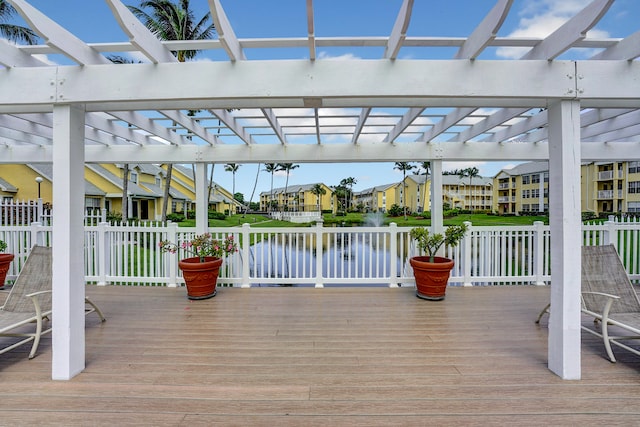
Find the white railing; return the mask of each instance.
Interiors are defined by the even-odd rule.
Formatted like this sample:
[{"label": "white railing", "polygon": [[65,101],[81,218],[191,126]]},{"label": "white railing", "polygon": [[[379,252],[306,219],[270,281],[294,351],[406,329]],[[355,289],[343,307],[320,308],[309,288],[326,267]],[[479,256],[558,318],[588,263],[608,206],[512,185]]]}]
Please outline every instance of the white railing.
[{"label": "white railing", "polygon": [[[408,261],[416,252],[408,236],[410,228],[391,225],[387,227],[325,227],[321,223],[309,228],[278,228],[254,227],[210,228],[211,232],[219,238],[232,234],[239,244],[239,251],[226,259],[218,282],[227,286],[268,286],[281,285],[314,286],[360,285],[413,286],[414,280]],[[176,263],[185,253],[170,254],[158,251],[158,242],[165,240],[180,243],[195,236],[195,228],[179,227],[175,224],[110,225],[103,222],[96,226],[85,225],[85,279],[90,283],[163,286],[176,286],[184,283]],[[544,284],[550,281],[550,227],[537,222],[529,226],[470,226],[466,237],[458,247],[446,249],[444,255],[456,261],[450,280],[450,285]],[[640,281],[640,221],[620,222],[609,221],[602,224],[588,224],[583,227],[583,245],[615,244],[632,279]],[[29,226],[0,227],[0,239],[8,242],[7,252],[17,255],[8,274],[9,280],[16,277],[33,243],[49,245],[51,241],[51,227],[35,223]]]},{"label": "white railing", "polygon": [[321,220],[321,212],[317,211],[304,211],[294,212],[289,211],[285,212],[274,212],[270,213],[271,218],[295,223],[304,223],[317,221]]},{"label": "white railing", "polygon": [[[52,220],[52,210],[50,205],[43,203],[42,199],[36,200],[26,200],[22,201],[6,200],[0,200],[0,226],[26,226],[36,222],[46,225],[50,225]],[[85,224],[90,225],[97,225],[98,223],[106,221],[106,209],[94,208],[87,208],[85,211]]]}]

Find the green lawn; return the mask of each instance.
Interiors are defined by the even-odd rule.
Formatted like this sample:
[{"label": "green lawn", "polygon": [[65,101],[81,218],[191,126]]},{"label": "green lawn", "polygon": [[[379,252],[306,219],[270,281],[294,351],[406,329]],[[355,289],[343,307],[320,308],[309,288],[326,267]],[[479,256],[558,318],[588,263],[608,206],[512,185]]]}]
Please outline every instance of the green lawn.
[{"label": "green lawn", "polygon": [[[457,216],[444,219],[444,225],[457,225],[469,220],[474,226],[485,226],[494,225],[498,226],[521,225],[530,225],[537,221],[541,221],[548,225],[548,217],[542,216],[501,216],[481,214],[462,214]],[[240,226],[244,223],[248,223],[252,226],[261,227],[306,227],[310,224],[300,224],[283,221],[272,220],[265,216],[253,214],[239,214],[230,216],[223,220],[209,220],[209,227],[235,227]],[[366,225],[366,214],[349,213],[344,216],[335,216],[331,214],[323,214],[324,225],[351,226]],[[426,226],[430,225],[431,221],[420,217],[408,216],[406,220],[403,216],[397,217],[384,216],[384,225],[394,222],[399,226],[405,227]],[[187,220],[179,223],[180,226],[191,227],[195,226],[195,220]]]}]

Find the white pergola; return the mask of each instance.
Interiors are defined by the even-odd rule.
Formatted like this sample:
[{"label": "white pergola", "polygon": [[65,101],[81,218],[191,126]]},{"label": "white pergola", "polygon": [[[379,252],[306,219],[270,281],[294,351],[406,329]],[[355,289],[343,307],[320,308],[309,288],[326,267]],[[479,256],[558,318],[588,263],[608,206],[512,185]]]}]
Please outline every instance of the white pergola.
[{"label": "white pergola", "polygon": [[[129,42],[87,44],[23,0],[8,0],[47,44],[35,46],[16,46],[0,40],[0,145],[0,163],[53,163],[56,218],[53,228],[54,263],[53,270],[53,379],[70,379],[85,368],[83,245],[83,163],[196,163],[197,228],[206,229],[206,168],[209,163],[259,163],[432,161],[433,197],[440,197],[442,161],[482,161],[549,160],[552,280],[548,356],[548,367],[563,379],[580,379],[580,363],[580,163],[586,161],[640,160],[640,30],[623,38],[591,38],[586,35],[608,11],[614,0],[594,0],[545,39],[497,37],[514,0],[499,0],[467,38],[441,37],[435,35],[407,36],[415,2],[403,0],[389,34],[383,37],[317,37],[314,28],[314,1],[306,0],[307,35],[295,38],[238,38],[223,8],[223,0],[207,0],[219,34],[216,40],[163,42],[150,33],[119,0],[105,0]],[[379,49],[380,59],[322,59],[318,52],[333,47],[345,48],[356,55],[360,48]],[[224,52],[225,60],[178,63],[170,51],[188,49]],[[297,49],[305,59],[249,60],[250,49]],[[483,53],[501,47],[523,49],[518,60],[484,60]],[[127,53],[147,58],[142,64],[112,64],[107,53]],[[454,48],[457,53],[447,60],[427,56],[439,48]],[[70,65],[50,65],[40,55],[62,55]],[[434,228],[442,227],[441,203],[432,203]],[[585,48],[591,52],[589,59],[581,59]],[[188,110],[200,110],[192,117]]]}]

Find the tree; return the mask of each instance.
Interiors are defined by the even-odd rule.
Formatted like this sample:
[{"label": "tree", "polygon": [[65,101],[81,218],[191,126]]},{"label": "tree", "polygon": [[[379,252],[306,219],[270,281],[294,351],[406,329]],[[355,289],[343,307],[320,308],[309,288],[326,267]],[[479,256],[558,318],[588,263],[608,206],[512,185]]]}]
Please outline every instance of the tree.
[{"label": "tree", "polygon": [[[140,2],[140,7],[128,6],[129,10],[155,35],[161,40],[204,40],[212,38],[216,30],[213,22],[209,23],[212,15],[208,12],[196,22],[195,14],[191,8],[189,0],[145,0]],[[171,51],[180,63],[192,59],[200,52],[196,50]],[[150,13],[144,10],[150,8]]]},{"label": "tree", "polygon": [[24,42],[30,45],[35,45],[38,41],[38,37],[36,33],[29,28],[9,23],[12,18],[18,14],[15,8],[5,0],[0,0],[0,36],[1,36],[13,42]]},{"label": "tree", "polygon": [[[340,185],[348,189],[347,193],[345,196],[345,211],[348,211],[350,206],[349,200],[352,198],[353,190],[352,192],[353,184],[354,186],[357,182],[356,178],[352,177],[347,177],[349,178],[342,179],[340,183]],[[346,199],[348,195],[349,199]]]},{"label": "tree", "polygon": [[[161,40],[203,40],[212,38],[215,33],[215,27],[213,22],[209,23],[212,15],[208,11],[201,19],[196,22],[195,14],[191,8],[189,0],[180,0],[176,2],[168,0],[145,0],[140,2],[140,7],[128,6],[129,10],[157,37]],[[168,162],[165,183],[164,197],[162,209],[162,221],[166,220],[167,209],[173,164]],[[172,52],[179,62],[184,62],[195,57],[199,51],[195,50],[181,50]],[[149,9],[148,13],[145,9]]]},{"label": "tree", "polygon": [[458,176],[462,179],[468,176],[469,180],[469,209],[472,210],[473,208],[472,185],[473,178],[479,177],[479,169],[476,167],[470,167],[458,171]]},{"label": "tree", "polygon": [[415,166],[408,162],[395,162],[394,168],[403,172],[403,198],[402,196],[403,201],[403,205],[404,219],[407,220],[406,203],[406,173],[411,170],[415,169]]},{"label": "tree", "polygon": [[232,194],[236,195],[235,194],[235,175],[238,170],[240,166],[240,165],[233,163],[229,163],[225,165],[225,171],[228,172],[232,172],[233,177],[232,186]]},{"label": "tree", "polygon": [[273,205],[274,200],[273,199],[273,178],[274,174],[278,169],[278,165],[274,163],[265,163],[265,167],[264,171],[268,172],[271,176],[270,195],[268,206],[267,205],[268,212],[271,212]]},{"label": "tree", "polygon": [[318,183],[313,186],[311,192],[317,196],[317,200],[318,212],[321,212],[321,197],[326,194],[326,189],[322,186],[323,185]]},{"label": "tree", "polygon": [[286,179],[284,195],[285,199],[285,203],[283,205],[283,211],[284,209],[284,205],[286,205],[288,184],[289,177],[291,170],[298,168],[299,166],[292,163],[279,163],[278,165],[278,169],[276,170],[285,171],[286,173]]},{"label": "tree", "polygon": [[258,162],[257,169],[254,184],[248,204],[251,211],[254,211],[253,207],[253,199],[257,185],[261,168],[261,164],[259,163]]},{"label": "tree", "polygon": [[420,164],[420,168],[422,169],[422,173],[421,174],[425,176],[425,181],[423,187],[423,198],[422,196],[423,207],[422,211],[425,212],[426,210],[427,181],[431,171],[431,166],[429,161],[425,161]]},{"label": "tree", "polygon": [[129,164],[125,163],[123,167],[123,184],[122,189],[123,187],[122,196],[122,222],[126,224],[128,220],[128,193],[129,171]]}]

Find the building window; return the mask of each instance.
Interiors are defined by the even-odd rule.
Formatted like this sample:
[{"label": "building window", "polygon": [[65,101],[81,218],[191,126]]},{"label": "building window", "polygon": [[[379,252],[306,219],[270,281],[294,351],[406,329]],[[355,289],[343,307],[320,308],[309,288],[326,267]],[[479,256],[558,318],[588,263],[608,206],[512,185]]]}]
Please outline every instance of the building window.
[{"label": "building window", "polygon": [[157,186],[161,186],[161,179],[160,177],[156,177],[155,179],[155,183]]},{"label": "building window", "polygon": [[523,194],[522,197],[523,199],[527,199],[530,198],[530,190],[523,190]]},{"label": "building window", "polygon": [[530,183],[530,175],[523,175],[522,178],[522,184],[525,185],[526,185]]},{"label": "building window", "polygon": [[628,167],[628,172],[631,173],[640,173],[640,162],[636,161],[631,161],[633,162],[629,162]]},{"label": "building window", "polygon": [[533,175],[532,176],[531,181],[533,184],[540,183],[540,176],[539,174],[535,174]]},{"label": "building window", "polygon": [[531,191],[531,197],[534,198],[539,198],[540,194],[539,189],[534,189],[532,190]]},{"label": "building window", "polygon": [[133,184],[138,184],[138,174],[135,172],[130,172],[130,182],[135,183]]},{"label": "building window", "polygon": [[96,208],[100,208],[100,199],[96,198],[85,198],[85,207],[88,208],[94,209]]},{"label": "building window", "polygon": [[550,173],[546,172],[544,174],[544,182],[547,183],[549,182],[549,174]]},{"label": "building window", "polygon": [[627,211],[630,212],[640,212],[640,202],[628,202],[628,207]]},{"label": "building window", "polygon": [[640,194],[640,181],[633,181],[628,183],[628,192],[631,194]]}]

